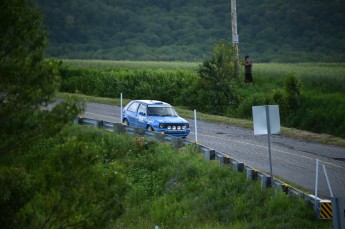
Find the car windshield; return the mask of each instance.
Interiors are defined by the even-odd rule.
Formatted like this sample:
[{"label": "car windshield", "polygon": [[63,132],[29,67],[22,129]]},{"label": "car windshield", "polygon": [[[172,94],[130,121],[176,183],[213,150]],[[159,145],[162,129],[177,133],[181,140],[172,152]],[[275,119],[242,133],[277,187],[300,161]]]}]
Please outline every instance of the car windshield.
[{"label": "car windshield", "polygon": [[177,114],[175,110],[171,107],[148,107],[148,116],[177,116]]}]

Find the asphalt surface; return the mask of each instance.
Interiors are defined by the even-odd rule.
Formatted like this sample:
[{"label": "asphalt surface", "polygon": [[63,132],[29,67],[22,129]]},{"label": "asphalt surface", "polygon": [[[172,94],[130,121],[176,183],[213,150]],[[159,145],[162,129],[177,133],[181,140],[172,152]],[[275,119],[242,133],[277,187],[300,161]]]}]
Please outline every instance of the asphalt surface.
[{"label": "asphalt surface", "polygon": [[[334,197],[342,198],[345,204],[345,148],[315,143],[287,137],[279,135],[271,135],[272,169],[274,176],[295,184],[295,187],[304,189],[310,194],[314,194],[315,183],[316,159],[319,158],[319,174],[318,197],[325,199],[330,199],[331,195],[324,174],[323,165],[326,169]],[[215,150],[229,155],[235,159],[259,170],[264,172],[269,173],[269,165],[268,142],[267,135],[254,135],[253,130],[224,124],[207,122],[197,120],[198,138],[199,143]],[[108,105],[92,103],[87,103],[87,105],[84,117],[113,122],[120,122],[120,107]],[[190,122],[191,132],[186,140],[195,141],[194,124],[194,120],[186,119]]]}]

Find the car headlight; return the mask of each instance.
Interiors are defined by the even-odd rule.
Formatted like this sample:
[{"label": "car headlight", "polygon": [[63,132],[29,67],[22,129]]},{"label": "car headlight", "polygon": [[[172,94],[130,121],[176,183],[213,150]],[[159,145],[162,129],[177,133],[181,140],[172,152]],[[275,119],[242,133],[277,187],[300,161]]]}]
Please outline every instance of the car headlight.
[{"label": "car headlight", "polygon": [[171,130],[171,126],[168,126],[167,129],[170,130]]},{"label": "car headlight", "polygon": [[160,128],[164,128],[164,125],[162,124],[159,125]]},{"label": "car headlight", "polygon": [[177,130],[181,130],[181,126],[177,126]]},{"label": "car headlight", "polygon": [[176,130],[176,126],[174,126],[173,125],[172,130]]},{"label": "car headlight", "polygon": [[185,130],[187,127],[187,125],[183,125],[182,128],[182,130]]}]

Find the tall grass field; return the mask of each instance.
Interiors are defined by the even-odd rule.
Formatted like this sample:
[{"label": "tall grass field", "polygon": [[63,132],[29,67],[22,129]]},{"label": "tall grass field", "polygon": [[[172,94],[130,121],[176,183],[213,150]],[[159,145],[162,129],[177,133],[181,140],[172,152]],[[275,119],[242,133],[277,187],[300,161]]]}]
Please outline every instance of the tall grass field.
[{"label": "tall grass field", "polygon": [[[343,119],[345,115],[345,64],[317,63],[284,64],[270,63],[254,63],[253,68],[254,83],[249,85],[242,82],[238,85],[237,94],[239,102],[236,106],[226,105],[226,101],[223,102],[225,109],[220,109],[212,103],[212,99],[205,103],[197,84],[199,77],[196,71],[201,63],[191,62],[158,62],[124,61],[76,60],[65,60],[61,68],[62,80],[61,92],[79,93],[94,96],[115,98],[121,93],[128,99],[158,99],[191,109],[197,109],[203,112],[237,118],[252,119],[251,109],[252,105],[278,104],[281,108],[281,121],[283,126],[345,138],[345,123]],[[285,87],[287,76],[292,74],[301,81],[301,88],[300,103],[298,108],[288,112],[284,111],[284,103],[279,104],[279,98],[285,96]],[[243,68],[241,68],[241,77],[243,78]],[[214,99],[218,99],[215,94]]]}]

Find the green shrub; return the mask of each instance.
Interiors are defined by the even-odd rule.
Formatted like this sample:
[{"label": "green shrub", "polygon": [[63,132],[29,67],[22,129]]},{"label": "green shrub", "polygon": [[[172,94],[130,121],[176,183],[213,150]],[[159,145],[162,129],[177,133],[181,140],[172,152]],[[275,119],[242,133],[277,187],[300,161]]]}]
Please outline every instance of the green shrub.
[{"label": "green shrub", "polygon": [[328,94],[326,95],[321,94],[312,92],[302,96],[302,101],[301,108],[292,114],[287,115],[286,124],[290,126],[294,126],[299,129],[308,130],[317,133],[328,133],[337,136],[345,138],[344,128],[345,128],[344,118],[344,114],[345,104],[343,101],[343,94],[339,93]]},{"label": "green shrub", "polygon": [[114,149],[127,152],[132,143],[128,140],[123,140],[123,136],[119,136],[86,128],[73,127],[65,129],[61,134],[51,139],[42,139],[33,145],[30,150],[16,159],[16,165],[3,166],[0,171],[0,181],[2,189],[0,202],[2,214],[0,218],[1,224],[7,228],[62,228],[67,227],[90,228],[104,228],[113,220],[123,213],[124,204],[122,200],[129,187],[123,175],[122,166],[114,160],[107,160],[113,153]]},{"label": "green shrub", "polygon": [[274,100],[272,99],[270,94],[259,93],[255,93],[243,99],[240,104],[237,110],[237,115],[242,118],[252,119],[252,106],[257,106],[273,104],[274,102],[273,103]]},{"label": "green shrub", "polygon": [[60,90],[65,92],[78,93],[89,95],[104,97],[119,97],[120,93],[123,93],[124,98],[141,99],[153,99],[160,100],[172,103],[176,101],[183,103],[185,102],[184,95],[188,96],[191,92],[188,90],[195,81],[194,73],[181,70],[177,71],[165,70],[125,70],[95,71],[84,69],[80,69],[77,71],[64,66],[63,71],[64,77]]},{"label": "green shrub", "polygon": [[288,111],[292,111],[295,110],[300,107],[301,103],[301,96],[302,82],[300,78],[295,75],[297,74],[291,73],[287,75],[284,88],[286,93],[286,103]]}]

